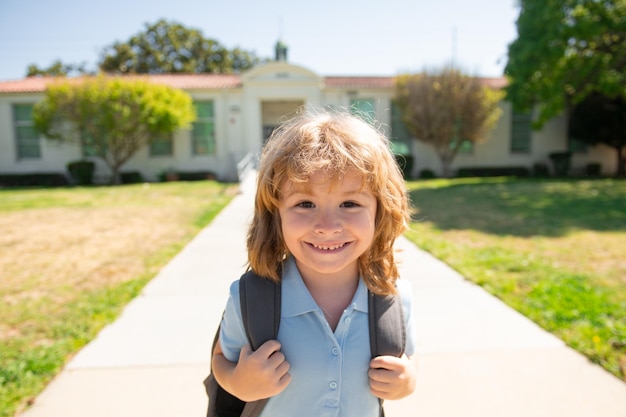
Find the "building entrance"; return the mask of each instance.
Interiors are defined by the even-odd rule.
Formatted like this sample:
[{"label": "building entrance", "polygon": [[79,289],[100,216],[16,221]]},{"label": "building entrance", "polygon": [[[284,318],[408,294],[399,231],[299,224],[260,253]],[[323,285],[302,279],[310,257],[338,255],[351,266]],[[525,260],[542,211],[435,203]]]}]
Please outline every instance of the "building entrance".
[{"label": "building entrance", "polygon": [[275,128],[283,122],[290,119],[291,117],[295,116],[296,112],[305,104],[303,100],[277,100],[275,101],[264,101],[261,103],[263,138],[263,143],[265,143],[272,133]]}]

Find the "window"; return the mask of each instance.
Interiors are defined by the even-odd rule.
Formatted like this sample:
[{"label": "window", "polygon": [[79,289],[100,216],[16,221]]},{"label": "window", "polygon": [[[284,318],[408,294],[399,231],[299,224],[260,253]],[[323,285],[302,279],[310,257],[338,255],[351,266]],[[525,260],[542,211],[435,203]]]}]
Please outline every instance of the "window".
[{"label": "window", "polygon": [[569,137],[568,140],[568,150],[573,153],[586,153],[588,150],[588,144],[585,142],[579,139],[573,137]]},{"label": "window", "polygon": [[[473,154],[474,150],[474,143],[468,140],[463,140],[458,150],[458,154]],[[450,144],[450,149],[453,149],[456,145],[456,141],[452,141]]]},{"label": "window", "polygon": [[194,102],[197,115],[197,120],[193,123],[192,136],[192,155],[212,155],[216,153],[214,117],[214,106],[212,101],[204,101],[200,102]]},{"label": "window", "polygon": [[522,113],[512,112],[512,119],[511,133],[510,152],[513,153],[530,153],[531,149],[531,122],[532,122],[530,113]]},{"label": "window", "polygon": [[394,103],[392,103],[391,110],[391,132],[390,137],[392,150],[394,154],[405,155],[411,155],[411,150],[410,143],[412,139],[404,122],[403,122],[400,108]]},{"label": "window", "polygon": [[150,143],[150,156],[156,157],[161,156],[173,156],[173,143],[171,135],[162,135],[153,139]]},{"label": "window", "polygon": [[13,107],[15,132],[17,153],[17,159],[37,159],[41,158],[41,147],[39,135],[39,132],[35,129],[33,121],[33,104],[15,104]]},{"label": "window", "polygon": [[83,130],[80,137],[81,141],[81,146],[83,158],[99,156],[98,155],[97,149],[95,141],[91,135],[87,131]]},{"label": "window", "polygon": [[374,101],[373,99],[352,99],[350,105],[350,112],[354,115],[358,116],[369,123],[373,123],[376,119],[376,115]]}]

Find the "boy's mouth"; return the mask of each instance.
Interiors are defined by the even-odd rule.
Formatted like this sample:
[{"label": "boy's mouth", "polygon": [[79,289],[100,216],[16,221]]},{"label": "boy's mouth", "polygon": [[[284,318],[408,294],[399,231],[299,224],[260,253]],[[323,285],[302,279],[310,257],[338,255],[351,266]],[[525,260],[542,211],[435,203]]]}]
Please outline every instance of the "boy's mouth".
[{"label": "boy's mouth", "polygon": [[327,251],[333,251],[339,249],[343,247],[348,243],[345,242],[343,243],[330,245],[318,244],[310,243],[310,245],[317,249]]}]

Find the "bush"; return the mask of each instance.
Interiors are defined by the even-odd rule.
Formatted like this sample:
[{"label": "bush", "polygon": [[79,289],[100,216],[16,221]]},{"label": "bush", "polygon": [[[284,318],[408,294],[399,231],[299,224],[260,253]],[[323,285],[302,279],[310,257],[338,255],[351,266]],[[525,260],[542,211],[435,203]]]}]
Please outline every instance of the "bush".
[{"label": "bush", "polygon": [[67,168],[75,184],[80,185],[93,185],[93,178],[95,170],[95,163],[91,161],[79,160],[81,161],[74,161],[67,164]]},{"label": "bush", "polygon": [[459,169],[457,173],[457,177],[481,177],[504,176],[527,177],[530,175],[529,169],[525,167],[465,167]]},{"label": "bush", "polygon": [[588,163],[585,168],[585,174],[588,176],[600,176],[601,174],[601,169],[602,167],[600,163]]},{"label": "bush", "polygon": [[143,177],[140,172],[136,171],[131,171],[133,172],[123,172],[120,175],[122,184],[132,184],[145,182]]},{"label": "bush", "polygon": [[411,155],[399,154],[395,154],[395,158],[402,172],[404,178],[406,179],[410,178],[413,169],[414,163],[414,157]]},{"label": "bush", "polygon": [[419,178],[424,179],[432,179],[437,177],[433,170],[427,169],[422,169],[419,174]]},{"label": "bush", "polygon": [[29,186],[50,187],[66,186],[69,185],[67,178],[63,173],[39,173],[35,174],[0,174],[0,187],[25,187]]},{"label": "bush", "polygon": [[544,163],[535,163],[533,166],[533,176],[536,177],[541,177],[545,178],[550,176],[548,165]]},{"label": "bush", "polygon": [[184,181],[193,181],[212,180],[216,180],[216,173],[209,171],[195,171],[193,172],[178,172],[179,180]]},{"label": "bush", "polygon": [[568,175],[570,167],[571,161],[571,152],[555,152],[549,154],[549,157],[552,162],[555,176],[560,177],[564,177]]}]

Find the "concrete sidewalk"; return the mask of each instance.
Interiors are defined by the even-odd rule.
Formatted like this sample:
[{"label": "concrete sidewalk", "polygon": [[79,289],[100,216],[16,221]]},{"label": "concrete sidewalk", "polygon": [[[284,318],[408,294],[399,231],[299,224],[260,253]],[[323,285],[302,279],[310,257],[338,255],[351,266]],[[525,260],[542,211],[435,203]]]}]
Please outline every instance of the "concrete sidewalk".
[{"label": "concrete sidewalk", "polygon": [[[397,245],[401,252],[403,277],[413,284],[419,341],[418,348],[419,367],[417,388],[414,394],[400,401],[385,401],[387,416],[464,417],[626,417],[626,384],[591,363],[557,339],[476,286],[469,283],[443,263],[416,248],[404,238]],[[117,321],[106,328],[74,358],[22,416],[27,417],[193,417],[206,415],[207,401],[202,382],[209,369],[210,346],[225,303],[230,283],[244,271],[246,225],[250,219],[253,205],[254,179],[250,177],[241,184],[242,191],[224,211],[168,264],[127,307]]]}]

